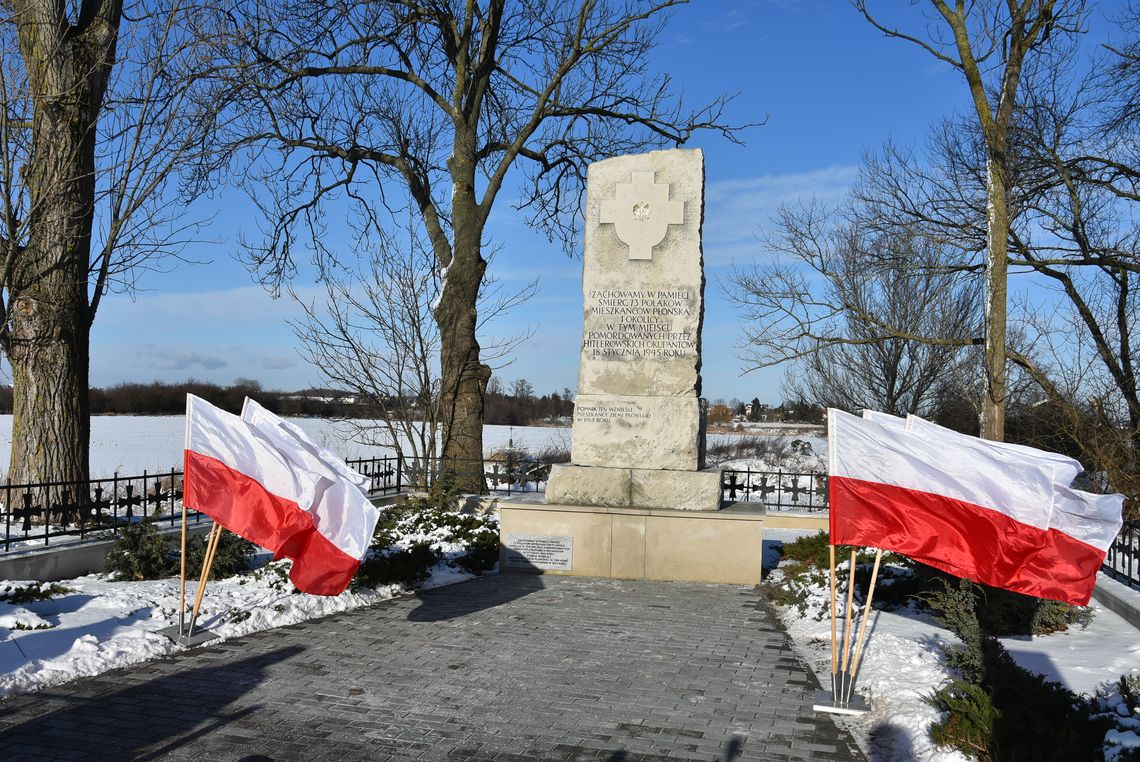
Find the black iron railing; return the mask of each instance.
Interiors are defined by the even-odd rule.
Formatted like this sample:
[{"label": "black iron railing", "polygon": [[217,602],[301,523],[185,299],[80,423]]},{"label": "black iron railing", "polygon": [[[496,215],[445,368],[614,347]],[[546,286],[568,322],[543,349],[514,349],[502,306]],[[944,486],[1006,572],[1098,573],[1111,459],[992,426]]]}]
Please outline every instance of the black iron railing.
[{"label": "black iron railing", "polygon": [[802,473],[779,471],[759,471],[748,469],[723,469],[722,474],[722,501],[727,502],[745,502],[762,503],[767,510],[795,512],[824,512],[828,510],[828,479],[827,474],[815,472]]},{"label": "black iron railing", "polygon": [[[502,459],[482,461],[483,482],[490,493],[508,495],[544,491],[553,464],[524,457],[510,455]],[[412,489],[424,489],[431,486],[442,472],[442,465],[438,460],[426,466],[422,461],[415,463],[404,460],[402,466],[403,484]],[[451,462],[460,472],[470,468],[477,476],[480,462],[476,460],[460,460]]]},{"label": "black iron railing", "polygon": [[1126,521],[1107,553],[1102,571],[1111,576],[1136,588],[1140,589],[1140,524],[1133,522]]}]

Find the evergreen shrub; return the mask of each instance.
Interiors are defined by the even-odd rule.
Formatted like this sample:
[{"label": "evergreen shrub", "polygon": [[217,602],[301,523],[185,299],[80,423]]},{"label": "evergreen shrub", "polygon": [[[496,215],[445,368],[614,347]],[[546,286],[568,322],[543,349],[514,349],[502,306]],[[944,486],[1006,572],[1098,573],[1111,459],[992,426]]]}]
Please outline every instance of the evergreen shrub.
[{"label": "evergreen shrub", "polygon": [[[180,574],[180,534],[162,534],[154,521],[149,518],[123,528],[104,559],[103,571],[123,580],[152,580],[165,578]],[[256,550],[256,546],[232,532],[222,530],[210,575],[211,580],[223,579],[248,570]],[[199,576],[205,553],[207,538],[203,536],[191,536],[187,542],[187,577]]]},{"label": "evergreen shrub", "polygon": [[[401,583],[413,588],[427,579],[433,567],[440,563],[456,565],[471,573],[479,574],[492,569],[498,560],[498,521],[492,517],[463,513],[456,510],[461,493],[440,479],[426,493],[414,496],[382,510],[369,550],[354,580],[354,587]],[[460,545],[462,551],[444,553],[443,546]]]},{"label": "evergreen shrub", "polygon": [[1114,726],[1110,720],[1097,716],[1094,702],[1017,665],[979,616],[981,596],[971,583],[962,579],[956,586],[944,582],[926,596],[926,601],[935,612],[937,620],[958,636],[963,645],[948,650],[947,662],[962,673],[962,678],[936,691],[927,701],[945,715],[931,727],[931,737],[938,745],[951,747],[985,762],[1029,762],[1099,758],[1106,731]]}]

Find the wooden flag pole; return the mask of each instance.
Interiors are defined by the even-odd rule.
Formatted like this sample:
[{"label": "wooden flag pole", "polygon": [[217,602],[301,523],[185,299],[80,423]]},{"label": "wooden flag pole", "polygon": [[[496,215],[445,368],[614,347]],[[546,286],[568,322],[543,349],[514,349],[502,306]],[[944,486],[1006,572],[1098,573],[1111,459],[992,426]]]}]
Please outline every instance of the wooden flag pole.
[{"label": "wooden flag pole", "polygon": [[211,531],[205,554],[200,582],[196,593],[194,605],[189,627],[187,638],[191,637],[198,616],[200,605],[207,582],[217,546],[222,530],[221,524],[215,523]]},{"label": "wooden flag pole", "polygon": [[844,700],[849,702],[854,682],[854,678],[858,671],[861,660],[866,637],[866,630],[882,555],[882,549],[877,549],[873,569],[858,635],[856,639],[856,649],[851,671],[849,684]]},{"label": "wooden flag pole", "polygon": [[845,681],[849,681],[848,669],[850,661],[850,642],[855,570],[856,560],[856,549],[853,545],[851,552],[849,567],[849,587],[845,612],[844,637],[842,669],[840,679],[842,693]]},{"label": "wooden flag pole", "polygon": [[836,590],[836,557],[834,545],[829,545],[830,610],[831,620],[831,668],[832,690],[832,701],[838,701],[837,684],[837,669],[838,665],[837,650],[837,630],[836,623],[837,613]]},{"label": "wooden flag pole", "polygon": [[185,609],[186,571],[187,529],[187,511],[184,501],[182,507],[181,550],[179,605],[179,613],[178,632],[180,638],[184,633]]}]

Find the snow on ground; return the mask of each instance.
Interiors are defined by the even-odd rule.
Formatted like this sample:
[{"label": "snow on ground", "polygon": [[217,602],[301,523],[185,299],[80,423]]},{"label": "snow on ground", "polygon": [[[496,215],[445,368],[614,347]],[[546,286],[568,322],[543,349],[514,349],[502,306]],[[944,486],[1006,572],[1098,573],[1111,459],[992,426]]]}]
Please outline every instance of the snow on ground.
[{"label": "snow on ground", "polygon": [[[868,701],[872,710],[863,717],[844,721],[867,742],[873,759],[957,762],[968,759],[958,752],[935,748],[929,738],[929,727],[939,714],[922,699],[952,678],[940,656],[945,645],[959,643],[956,637],[935,623],[929,614],[909,609],[872,611],[857,689]],[[1001,639],[1003,644],[1019,665],[1059,682],[1075,692],[1092,695],[1124,674],[1140,670],[1140,633],[1122,618],[1093,601],[1094,618],[1089,627],[1046,636]],[[781,617],[801,655],[814,670],[822,685],[830,686],[830,619],[827,615],[828,591],[823,587],[812,590],[806,617],[791,609],[781,610]],[[798,530],[769,530],[765,532],[765,568],[779,557],[779,544],[812,533]],[[839,639],[843,639],[843,619],[838,620]]]},{"label": "snow on ground", "polygon": [[[94,478],[109,477],[115,474],[134,476],[146,470],[151,473],[182,469],[184,437],[184,416],[93,416],[91,420],[91,473]],[[484,446],[487,453],[510,446],[538,453],[547,448],[571,449],[571,429],[567,427],[506,426],[488,425],[484,427]],[[317,418],[288,418],[318,443],[348,459],[378,457],[392,454],[392,449],[383,446],[364,444],[355,439],[352,424]],[[798,438],[809,443],[817,455],[826,456],[826,440],[820,437],[791,435],[796,429],[783,429],[773,434],[773,442],[788,444]],[[11,446],[12,415],[0,415],[0,464],[6,463]],[[743,436],[756,436],[757,432],[750,431],[737,434],[710,434],[710,444],[736,440]]]},{"label": "snow on ground", "polygon": [[[31,691],[165,655],[177,649],[173,642],[156,632],[177,622],[178,579],[145,582],[112,582],[97,574],[57,583],[68,590],[47,600],[22,603],[0,602],[0,697]],[[911,610],[873,612],[858,687],[872,706],[868,716],[843,721],[866,743],[874,760],[964,761],[962,754],[933,748],[927,730],[938,714],[922,699],[952,677],[940,659],[943,646],[957,641],[927,614]],[[284,581],[281,564],[271,564],[265,571],[211,583],[203,602],[200,624],[225,639],[386,600],[404,591],[396,586],[350,592],[329,599],[297,593]],[[1140,639],[1136,630],[1114,613],[1094,605],[1095,615],[1089,628],[1041,637],[1002,640],[1019,664],[1058,680],[1075,692],[1090,694],[1140,665]],[[789,610],[780,613],[796,647],[824,685],[830,685],[830,623],[826,613],[827,590],[813,589],[808,616]],[[796,530],[770,530],[765,533],[764,565],[769,574],[779,560],[780,544],[810,533]],[[468,574],[440,564],[425,586],[434,587],[469,578]],[[1110,732],[1125,744],[1140,743],[1135,733]],[[0,593],[24,583],[0,582]],[[196,583],[188,583],[187,597],[191,601]]]},{"label": "snow on ground", "polygon": [[[185,419],[181,416],[93,416],[91,420],[91,475],[97,478],[115,474],[130,475],[182,468]],[[308,418],[289,418],[318,443],[336,452],[346,459],[377,457],[393,454],[391,448],[355,442],[351,425],[326,419]],[[565,427],[484,426],[484,442],[487,453],[509,445],[537,452],[549,446],[570,448],[570,429]],[[11,446],[12,415],[0,415],[0,463],[6,464]]]},{"label": "snow on ground", "polygon": [[[137,582],[113,582],[100,575],[89,575],[57,583],[68,591],[47,600],[15,604],[0,600],[0,698],[32,691],[170,654],[179,649],[174,642],[157,631],[178,623],[179,579]],[[294,592],[277,563],[257,573],[210,582],[202,601],[198,624],[222,638],[231,638],[266,629],[290,624],[386,600],[407,591],[396,585],[345,593],[331,598]],[[470,574],[440,564],[423,587],[436,587],[471,578]],[[0,594],[11,588],[37,583],[0,582]],[[187,604],[192,603],[197,582],[187,583]]]}]

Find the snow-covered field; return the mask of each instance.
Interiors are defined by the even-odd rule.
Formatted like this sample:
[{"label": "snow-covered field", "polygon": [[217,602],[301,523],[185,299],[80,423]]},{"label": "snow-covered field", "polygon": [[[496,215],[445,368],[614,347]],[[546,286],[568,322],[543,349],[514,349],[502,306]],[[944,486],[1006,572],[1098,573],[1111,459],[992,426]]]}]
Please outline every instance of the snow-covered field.
[{"label": "snow-covered field", "polygon": [[[181,416],[94,416],[91,420],[91,475],[96,478],[114,475],[135,475],[144,472],[167,471],[182,468],[185,418]],[[317,442],[348,459],[376,457],[393,454],[389,448],[365,444],[355,440],[352,428],[346,424],[324,419],[306,418],[289,418]],[[484,442],[488,452],[512,443],[514,447],[540,450],[549,446],[570,446],[570,429],[555,427],[527,427],[485,426]],[[12,415],[0,415],[0,469],[7,463],[11,445]]]},{"label": "snow-covered field", "polygon": [[[921,760],[933,762],[962,762],[967,758],[958,752],[934,748],[927,731],[939,713],[922,700],[953,676],[940,657],[944,645],[958,642],[956,637],[935,623],[930,614],[901,609],[894,611],[873,611],[868,626],[868,636],[856,690],[867,698],[871,711],[863,717],[846,721],[854,732],[866,739],[873,760]],[[1076,628],[1052,635],[1001,639],[1006,649],[1021,666],[1060,683],[1076,693],[1092,695],[1109,690],[1122,674],[1140,673],[1140,632],[1119,616],[1092,601],[1093,619],[1087,629]],[[826,611],[829,592],[823,587],[813,591],[806,617],[789,608],[780,613],[800,655],[813,668],[822,685],[830,685],[830,618],[814,614]],[[774,545],[811,533],[794,530],[767,530],[764,544],[772,551]],[[1140,734],[1128,732],[1117,735],[1120,745],[1140,744]],[[1133,592],[1101,574],[1101,583],[1122,591],[1125,596]],[[1140,717],[1130,719],[1140,728]]]},{"label": "snow-covered field", "polygon": [[[131,476],[147,471],[151,473],[182,468],[185,419],[181,416],[94,416],[91,420],[91,474],[93,478],[109,477],[116,473]],[[487,453],[510,446],[536,453],[548,448],[571,449],[571,431],[570,427],[546,427],[489,425],[484,427],[484,446]],[[355,438],[353,429],[349,424],[317,418],[289,418],[317,442],[347,459],[377,457],[393,454],[390,448],[362,443]],[[736,434],[712,434],[709,439],[710,446],[722,442],[738,440],[742,436],[765,436],[788,444],[799,439],[809,444],[817,457],[802,457],[794,468],[821,469],[826,452],[826,440],[818,436],[802,436],[796,428],[786,428],[763,432],[749,430]],[[12,415],[0,415],[0,470],[7,463],[11,445]],[[752,470],[775,470],[780,465],[752,460]],[[745,467],[744,460],[730,467]]]}]

